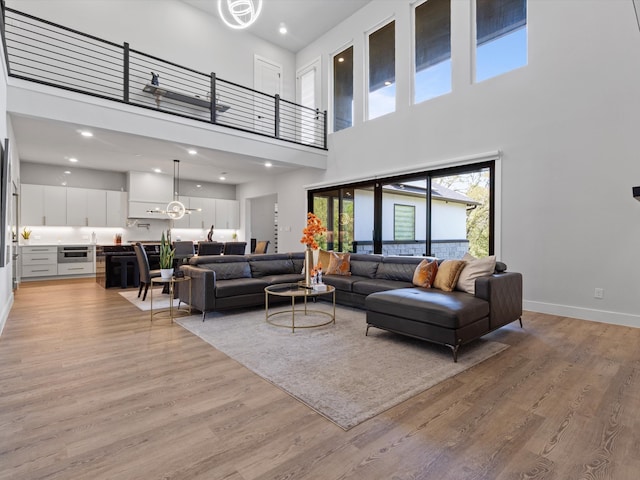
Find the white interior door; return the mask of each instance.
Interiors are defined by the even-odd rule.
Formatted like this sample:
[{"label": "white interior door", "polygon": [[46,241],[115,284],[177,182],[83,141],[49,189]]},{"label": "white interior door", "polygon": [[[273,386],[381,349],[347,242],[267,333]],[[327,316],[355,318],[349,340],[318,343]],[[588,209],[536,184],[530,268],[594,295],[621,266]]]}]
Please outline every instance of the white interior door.
[{"label": "white interior door", "polygon": [[273,136],[275,133],[275,102],[273,96],[281,94],[282,88],[282,66],[272,61],[256,55],[254,58],[254,89],[268,95],[262,95],[256,94],[254,101],[254,117],[256,131]]},{"label": "white interior door", "polygon": [[313,144],[317,143],[318,123],[318,116],[314,111],[319,107],[320,91],[320,59],[318,59],[311,64],[301,69],[297,73],[297,103],[310,109],[302,109],[298,119],[299,142],[307,144]]}]

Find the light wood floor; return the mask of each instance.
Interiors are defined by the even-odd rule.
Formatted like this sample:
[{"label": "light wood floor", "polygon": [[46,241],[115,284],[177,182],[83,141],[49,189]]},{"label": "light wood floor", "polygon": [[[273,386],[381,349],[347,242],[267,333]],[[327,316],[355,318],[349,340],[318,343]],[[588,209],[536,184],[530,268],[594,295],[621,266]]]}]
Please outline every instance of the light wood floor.
[{"label": "light wood floor", "polygon": [[0,479],[205,479],[209,480],[318,479],[457,479],[589,479],[636,480],[640,474],[640,330],[532,313],[524,315],[524,330],[513,324],[490,336],[512,348],[455,377],[346,432],[178,326],[162,320],[151,325],[147,313],[141,312],[117,294],[117,289],[104,290],[89,280],[22,283],[0,341]]}]

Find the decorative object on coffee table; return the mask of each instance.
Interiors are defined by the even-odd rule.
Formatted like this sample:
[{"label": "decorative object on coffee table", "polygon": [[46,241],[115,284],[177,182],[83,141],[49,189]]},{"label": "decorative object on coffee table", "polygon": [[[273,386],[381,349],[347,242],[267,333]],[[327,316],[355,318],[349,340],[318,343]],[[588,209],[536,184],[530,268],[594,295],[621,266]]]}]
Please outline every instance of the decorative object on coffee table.
[{"label": "decorative object on coffee table", "polygon": [[311,285],[311,272],[313,268],[313,251],[319,248],[316,238],[316,236],[323,234],[328,230],[322,225],[322,221],[313,213],[309,212],[307,215],[307,226],[302,230],[303,235],[300,242],[306,245],[305,256],[305,286],[310,287]]}]

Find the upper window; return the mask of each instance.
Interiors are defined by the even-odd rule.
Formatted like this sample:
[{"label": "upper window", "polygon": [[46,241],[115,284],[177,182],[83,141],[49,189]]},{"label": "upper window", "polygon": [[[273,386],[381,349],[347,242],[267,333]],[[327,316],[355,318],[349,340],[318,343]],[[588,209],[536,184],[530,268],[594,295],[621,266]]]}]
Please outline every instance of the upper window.
[{"label": "upper window", "polygon": [[334,132],[353,126],[353,47],[350,47],[345,50],[335,55],[333,61],[334,89],[333,128]]},{"label": "upper window", "polygon": [[395,68],[395,22],[393,21],[369,35],[369,77],[368,100],[368,118],[372,119],[395,111],[396,95]]},{"label": "upper window", "polygon": [[476,82],[481,81],[526,65],[527,61],[527,13],[526,0],[476,0],[476,30],[477,34],[476,49]]},{"label": "upper window", "polygon": [[451,0],[428,0],[415,8],[415,61],[414,104],[451,92]]}]

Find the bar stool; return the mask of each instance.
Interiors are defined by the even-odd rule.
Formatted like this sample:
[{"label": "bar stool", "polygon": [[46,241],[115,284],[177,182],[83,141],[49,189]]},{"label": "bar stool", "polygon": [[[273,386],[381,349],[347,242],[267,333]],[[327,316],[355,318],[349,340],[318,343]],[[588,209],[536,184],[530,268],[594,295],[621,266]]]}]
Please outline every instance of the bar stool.
[{"label": "bar stool", "polygon": [[135,287],[139,286],[139,271],[137,259],[135,256],[123,255],[125,256],[116,256],[112,257],[111,261],[115,262],[120,264],[120,285],[123,289],[128,287],[128,269],[129,265],[133,265],[133,282]]}]

